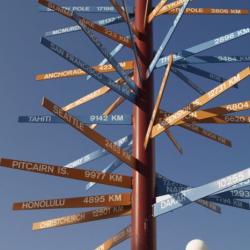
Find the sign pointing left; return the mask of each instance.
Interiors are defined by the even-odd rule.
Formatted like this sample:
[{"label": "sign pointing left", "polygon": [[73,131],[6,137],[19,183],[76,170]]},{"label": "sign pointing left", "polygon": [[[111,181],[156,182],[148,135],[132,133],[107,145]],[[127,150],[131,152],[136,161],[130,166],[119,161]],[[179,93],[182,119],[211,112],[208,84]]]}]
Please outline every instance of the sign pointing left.
[{"label": "sign pointing left", "polygon": [[116,206],[120,206],[124,205],[126,206],[131,205],[131,193],[117,193],[119,194],[114,194],[100,195],[80,197],[68,198],[53,199],[47,200],[29,201],[14,203],[13,206],[13,210],[25,210],[46,209],[50,209],[73,208],[91,207]]},{"label": "sign pointing left", "polygon": [[30,172],[43,174],[78,180],[87,181],[93,181],[99,183],[121,187],[126,188],[132,188],[132,178],[128,176],[125,176],[117,174],[112,174],[104,173],[92,170],[74,169],[70,169],[65,167],[53,165],[42,163],[23,161],[3,158],[2,158],[0,160],[0,166],[8,168],[26,171]]},{"label": "sign pointing left", "polygon": [[107,139],[97,132],[85,125],[80,121],[76,118],[49,100],[45,98],[44,97],[42,104],[44,107],[62,119],[67,123],[76,129],[81,133],[86,136],[90,139],[109,152],[130,166],[131,168],[136,169],[136,165],[137,161],[134,157]]},{"label": "sign pointing left", "polygon": [[136,96],[135,94],[131,92],[130,88],[126,85],[121,86],[116,83],[111,79],[106,76],[105,75],[98,72],[92,68],[87,64],[57,45],[47,39],[43,37],[41,40],[41,44],[42,44],[51,50],[71,63],[86,72],[90,75],[94,77],[96,80],[109,87],[120,95],[122,96],[133,103],[135,103]]},{"label": "sign pointing left", "polygon": [[105,207],[90,211],[86,212],[82,212],[77,214],[57,218],[45,221],[37,222],[38,223],[33,223],[32,229],[35,230],[39,230],[51,228],[58,227],[75,224],[105,219],[117,217],[130,215],[131,211],[131,207],[129,206],[119,206],[117,207]]}]

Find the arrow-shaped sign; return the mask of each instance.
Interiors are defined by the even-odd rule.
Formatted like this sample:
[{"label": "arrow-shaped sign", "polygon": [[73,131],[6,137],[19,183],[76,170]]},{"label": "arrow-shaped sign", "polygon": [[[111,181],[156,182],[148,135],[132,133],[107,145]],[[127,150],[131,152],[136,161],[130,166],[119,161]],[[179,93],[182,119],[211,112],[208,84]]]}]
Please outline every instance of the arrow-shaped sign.
[{"label": "arrow-shaped sign", "polygon": [[39,222],[33,223],[32,229],[35,230],[39,230],[58,227],[75,224],[84,223],[92,221],[100,220],[130,215],[131,211],[131,207],[129,206],[120,206],[116,207],[107,207],[99,208],[95,210],[86,212],[82,212],[77,214],[57,218]]},{"label": "arrow-shaped sign", "polygon": [[180,192],[176,194],[172,195],[166,195],[157,197],[156,202],[153,207],[154,213],[153,212],[154,217],[158,216],[189,204],[195,201],[224,190],[234,185],[250,179],[250,168],[247,169],[228,176],[209,183],[205,185]]},{"label": "arrow-shaped sign", "polygon": [[92,170],[74,169],[70,169],[65,167],[42,163],[23,161],[4,158],[0,158],[0,166],[8,168],[26,171],[36,173],[44,174],[48,175],[61,177],[84,181],[94,181],[99,183],[121,187],[126,188],[132,188],[132,178],[128,176],[119,175],[114,173],[113,175]]},{"label": "arrow-shaped sign", "polygon": [[[223,44],[249,34],[250,32],[250,28],[248,27],[247,27],[225,35],[219,37],[205,42],[199,44],[184,50],[174,55],[174,62],[178,62],[179,61],[195,55],[206,50]],[[168,56],[164,57],[161,57],[157,63],[155,68],[159,68],[164,66],[168,64]]]},{"label": "arrow-shaped sign", "polygon": [[81,133],[115,156],[131,167],[131,168],[136,169],[137,165],[137,159],[136,159],[131,155],[126,152],[109,140],[104,137],[100,134],[85,125],[73,116],[49,100],[45,98],[44,97],[42,104],[44,107],[62,119]]},{"label": "arrow-shaped sign", "polygon": [[[94,30],[111,39],[123,44],[128,47],[131,48],[131,41],[127,38],[106,28],[106,27],[101,26],[85,18],[81,17],[80,22],[80,23],[85,25],[89,28]],[[38,2],[46,7],[47,7],[68,18],[73,19],[73,12],[68,10],[64,9],[58,5],[54,3],[50,2],[46,0],[38,0]]]},{"label": "arrow-shaped sign", "polygon": [[150,64],[146,74],[146,76],[148,79],[154,69],[159,59],[167,45],[171,38],[186,8],[190,1],[191,0],[185,0],[185,2],[181,9],[180,13],[177,15],[175,19],[173,24],[164,38],[161,44],[152,61]]},{"label": "arrow-shaped sign", "polygon": [[135,103],[136,98],[135,94],[131,92],[129,87],[126,85],[119,85],[109,78],[103,74],[96,71],[87,64],[65,50],[54,43],[45,38],[41,38],[41,44],[42,44],[51,50],[71,63],[86,72],[90,75],[93,76],[96,80],[109,87],[113,90],[133,103]]},{"label": "arrow-shaped sign", "polygon": [[51,209],[74,208],[92,207],[117,206],[127,206],[131,205],[131,193],[117,193],[119,194],[114,194],[100,195],[90,196],[71,198],[66,198],[45,200],[29,201],[14,203],[13,206],[13,210],[28,210],[47,209]]},{"label": "arrow-shaped sign", "polygon": [[153,138],[161,133],[165,130],[174,125],[179,121],[206,104],[237,84],[246,78],[250,75],[250,67],[248,67],[240,72],[236,75],[232,77],[228,80],[209,91],[205,94],[198,98],[188,105],[184,107],[180,110],[171,115],[162,122],[155,125],[154,126],[152,130],[151,137]]},{"label": "arrow-shaped sign", "polygon": [[109,239],[107,240],[98,247],[94,249],[96,250],[108,250],[116,246],[126,240],[130,238],[131,236],[131,225],[128,226],[113,236]]}]

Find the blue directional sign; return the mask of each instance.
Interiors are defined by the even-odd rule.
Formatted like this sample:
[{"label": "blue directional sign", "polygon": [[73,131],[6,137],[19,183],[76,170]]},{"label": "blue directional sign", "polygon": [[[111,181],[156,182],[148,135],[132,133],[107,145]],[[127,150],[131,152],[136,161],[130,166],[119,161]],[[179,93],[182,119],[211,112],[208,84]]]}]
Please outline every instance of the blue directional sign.
[{"label": "blue directional sign", "polygon": [[87,26],[85,25],[80,22],[81,18],[81,17],[74,12],[72,17],[77,23],[92,42],[96,47],[110,63],[116,70],[119,75],[121,76],[131,89],[135,91],[135,93],[137,93],[138,89],[134,82],[131,79],[122,68],[112,55],[110,55],[108,51],[100,41],[89,28],[85,27]]},{"label": "blue directional sign", "polygon": [[230,191],[224,192],[219,194],[221,198],[222,197],[229,198],[244,199],[250,199],[250,190],[239,189],[235,189]]},{"label": "blue directional sign", "polygon": [[204,95],[206,92],[202,89],[190,79],[187,77],[181,72],[173,66],[171,69],[172,72],[179,78],[192,88],[198,93],[201,95]]},{"label": "blue directional sign", "polygon": [[[92,115],[77,116],[77,120],[78,119],[84,123],[87,124],[109,125],[131,125],[132,123],[132,119],[131,115],[123,114],[114,114],[110,115],[96,114],[90,114]],[[25,116],[19,116],[18,118],[18,122],[23,123],[29,123],[48,124],[66,124],[64,121],[56,116],[48,115],[27,115]]]},{"label": "blue directional sign", "polygon": [[[248,27],[249,28],[244,28],[228,34],[219,37],[202,43],[189,48],[182,51],[175,55],[174,56],[174,62],[176,62],[195,55],[208,49],[221,45],[225,43],[249,34],[250,32],[250,28]],[[168,64],[168,55],[164,57],[160,58],[156,65],[156,69],[164,66]]]},{"label": "blue directional sign", "polygon": [[186,0],[184,4],[180,10],[174,21],[173,25],[171,27],[163,40],[163,41],[153,59],[151,63],[150,64],[149,68],[148,68],[146,77],[148,78],[151,74],[155,67],[159,59],[171,38],[180,20],[184,13],[186,8],[188,5],[190,1],[191,0]]},{"label": "blue directional sign", "polygon": [[[62,8],[71,11],[79,12],[90,13],[112,13],[116,13],[116,9],[112,6],[62,6]],[[39,11],[42,12],[54,12],[54,11],[46,7],[39,7]],[[132,14],[134,13],[134,9],[133,6],[128,6],[128,12]]]},{"label": "blue directional sign", "polygon": [[[250,56],[194,56],[197,58],[203,61],[204,64],[205,63],[231,63],[246,62],[250,62]],[[198,62],[201,63],[203,63],[202,62]]]},{"label": "blue directional sign", "polygon": [[[44,36],[46,37],[58,35],[74,32],[79,31],[81,31],[81,27],[79,25],[75,25],[73,26],[69,26],[58,29],[51,31],[46,32]],[[99,20],[93,22],[101,26],[107,26],[113,24],[115,24],[123,22],[123,20],[121,16],[114,16],[116,17],[111,17]]]},{"label": "blue directional sign", "polygon": [[[171,180],[162,175],[158,173],[157,172],[156,179],[156,194],[157,196],[161,196],[167,194],[173,194],[178,193],[184,190],[186,190],[192,188],[188,186]],[[211,202],[210,202],[205,198],[197,201],[195,202],[217,213],[221,213],[221,208],[215,204]]]},{"label": "blue directional sign", "polygon": [[239,189],[250,186],[250,179],[245,181],[244,181],[238,184],[233,185],[233,186],[226,189],[222,191],[217,192],[216,195],[219,194],[223,193],[237,189]]},{"label": "blue directional sign", "polygon": [[176,67],[176,68],[184,70],[190,73],[192,73],[208,79],[214,81],[219,82],[221,83],[226,81],[227,79],[224,78],[213,73],[211,73],[200,68],[196,67],[186,64],[181,64],[177,63],[173,65]]},{"label": "blue directional sign", "polygon": [[135,104],[136,102],[136,95],[130,91],[130,88],[126,85],[120,85],[116,83],[105,75],[95,70],[90,66],[72,54],[68,52],[54,43],[43,37],[42,36],[41,43],[42,44],[51,50],[71,63],[77,67],[81,69],[106,86],[110,87],[113,90],[131,102]]},{"label": "blue directional sign", "polygon": [[153,206],[153,213],[154,217],[158,216],[189,204],[205,197],[216,193],[224,190],[235,185],[250,179],[250,168],[247,169],[220,179],[199,187],[186,190],[180,192],[176,194],[170,195],[166,195],[157,197],[156,202]]},{"label": "blue directional sign", "polygon": [[225,205],[238,208],[248,210],[250,210],[250,204],[246,202],[238,200],[239,199],[224,197],[207,197],[209,198],[205,198],[209,201],[214,202],[216,203]]},{"label": "blue directional sign", "polygon": [[[75,168],[79,166],[95,160],[96,160],[109,154],[109,152],[104,149],[99,149],[82,157],[76,160],[65,165],[65,167],[70,168]],[[122,138],[114,142],[114,144],[120,147],[125,148],[130,144],[132,139],[132,135],[128,135],[128,136]]]}]

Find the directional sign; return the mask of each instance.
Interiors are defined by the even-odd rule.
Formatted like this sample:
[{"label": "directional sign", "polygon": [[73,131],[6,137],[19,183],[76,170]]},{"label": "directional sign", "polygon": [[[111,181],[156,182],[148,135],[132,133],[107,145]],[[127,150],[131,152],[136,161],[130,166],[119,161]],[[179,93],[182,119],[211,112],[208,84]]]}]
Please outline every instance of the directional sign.
[{"label": "directional sign", "polygon": [[[174,194],[180,192],[189,188],[192,188],[185,185],[170,180],[163,176],[158,174],[157,177],[157,196],[168,194]],[[209,196],[201,200],[204,202],[208,201],[209,202],[213,202],[221,204],[230,206],[249,210],[249,204],[244,202],[242,202],[231,197],[225,197],[224,198],[222,194],[216,196]],[[221,211],[219,207],[217,208],[219,213]],[[217,206],[212,203],[212,207],[214,205],[215,207]]]},{"label": "directional sign", "polygon": [[[74,168],[79,166],[90,162],[105,156],[108,155],[108,151],[107,151],[104,149],[99,149],[86,155],[65,165],[65,167],[70,168]],[[128,136],[121,138],[113,143],[119,147],[125,148],[130,144],[132,139],[132,135],[128,135]]]},{"label": "directional sign", "polygon": [[153,138],[161,133],[168,128],[172,126],[193,112],[206,104],[210,101],[214,99],[218,96],[238,83],[250,75],[250,67],[248,67],[240,72],[236,75],[232,77],[228,80],[221,84],[216,87],[200,97],[185,107],[171,115],[162,122],[155,125],[154,126],[152,130],[151,137]]},{"label": "directional sign", "polygon": [[[100,33],[105,36],[125,45],[126,46],[130,48],[131,46],[131,41],[125,37],[108,29],[93,22],[85,18],[81,17],[82,18],[78,21],[82,24],[85,25],[89,28],[94,30]],[[73,19],[73,12],[62,8],[60,6],[46,0],[38,0],[39,3],[51,9],[64,16],[68,18]]]},{"label": "directional sign", "polygon": [[[189,121],[187,118],[187,123],[183,123],[183,121],[176,124],[179,126],[194,133],[198,134],[205,137],[229,147],[233,146],[232,145],[231,141],[216,134],[212,132],[198,126],[194,124],[188,123]],[[163,117],[169,117],[169,113],[162,110],[160,110],[159,114],[160,116],[158,120],[158,122],[161,122]]]},{"label": "directional sign", "polygon": [[209,198],[205,198],[209,201],[215,202],[216,203],[225,205],[238,208],[248,210],[250,210],[250,204],[246,202],[245,202],[235,199],[220,197],[207,197]]},{"label": "directional sign", "polygon": [[[157,196],[161,196],[167,194],[173,194],[178,193],[184,190],[191,188],[183,184],[178,183],[173,181],[158,173],[157,172],[156,179],[156,194]],[[196,201],[194,201],[198,204],[213,211],[217,213],[221,213],[221,208],[217,205],[205,199],[201,199]]]},{"label": "directional sign", "polygon": [[166,134],[170,140],[174,145],[176,149],[177,149],[180,154],[183,154],[183,150],[181,146],[177,141],[170,131],[168,130],[164,132],[166,132]]},{"label": "directional sign", "polygon": [[136,169],[137,165],[137,161],[134,157],[123,150],[112,142],[101,135],[84,124],[67,112],[64,111],[58,106],[49,100],[45,98],[44,97],[42,104],[44,107],[65,121],[77,130],[84,135],[115,156],[131,167],[131,168]]},{"label": "directional sign", "polygon": [[[105,13],[116,13],[116,9],[112,6],[62,6],[61,8],[65,9],[69,11],[81,12],[90,13],[100,13],[98,14]],[[54,10],[45,7],[41,7],[40,10],[40,11],[45,12],[54,12]],[[133,7],[132,6],[128,6],[128,9],[129,13],[134,13]]]},{"label": "directional sign", "polygon": [[[218,15],[247,15],[249,14],[249,10],[247,9],[223,9],[205,8],[187,8],[184,13],[185,14],[195,14]],[[167,12],[167,14],[178,14],[180,11],[180,9],[178,8],[174,9],[173,9]]]},{"label": "directional sign", "polygon": [[[115,55],[121,51],[124,46],[122,45],[124,44],[118,44],[110,53],[110,55],[114,57]],[[106,64],[108,62],[107,58],[104,58],[98,65],[98,66],[102,66]],[[87,76],[86,78],[88,81],[91,77],[92,76]]]},{"label": "directional sign", "polygon": [[[79,106],[97,98],[109,92],[110,90],[110,88],[105,86],[103,87],[102,87],[77,100],[63,107],[64,112],[65,111],[68,111]],[[120,85],[124,83],[124,81],[121,77],[114,82]],[[128,75],[131,77],[133,76],[133,72]]]},{"label": "directional sign", "polygon": [[[124,163],[118,159],[116,159],[114,160],[106,167],[101,171],[104,173],[112,173]],[[89,182],[86,186],[86,190],[88,190],[96,184],[97,183],[91,182]],[[132,143],[132,141],[130,145],[129,143],[129,146],[124,149],[127,151],[129,152],[127,153],[132,153],[132,146],[131,148]]]},{"label": "directional sign", "polygon": [[[81,120],[83,123],[87,124],[91,124],[95,123],[101,125],[131,125],[132,123],[131,115],[123,114],[115,114],[111,115],[99,114],[90,114],[92,115],[78,116],[77,115],[77,119]],[[47,115],[28,115],[24,116],[19,116],[18,118],[18,122],[23,123],[28,123],[47,124],[65,124],[65,122],[59,118],[55,116]]]},{"label": "directional sign", "polygon": [[157,16],[167,13],[173,9],[175,9],[184,5],[185,1],[186,0],[179,0],[172,2],[168,4],[167,4],[160,9],[157,13],[156,16]]},{"label": "directional sign", "polygon": [[239,189],[250,186],[250,179],[247,180],[242,182],[238,184],[233,185],[233,186],[221,191],[218,191],[216,194],[215,192],[216,196],[218,194],[229,192],[233,190]]},{"label": "directional sign", "polygon": [[93,69],[87,64],[76,57],[57,45],[53,43],[45,38],[41,38],[41,44],[42,44],[57,54],[76,66],[80,68],[86,72],[90,75],[92,75],[96,80],[109,87],[113,90],[133,103],[135,103],[136,98],[135,94],[131,92],[129,87],[126,85],[123,86],[119,85],[109,78],[103,74],[98,72]]},{"label": "directional sign", "polygon": [[[118,97],[115,102],[114,102],[106,109],[102,115],[104,116],[108,116],[109,115],[122,104],[125,100],[123,97]],[[98,124],[93,124],[89,127],[92,129],[95,129],[97,125]]]},{"label": "directional sign", "polygon": [[153,207],[154,213],[154,217],[158,216],[189,204],[195,201],[216,193],[217,192],[222,191],[234,185],[244,181],[250,179],[250,168],[247,169],[220,179],[199,187],[183,191],[173,195],[166,195],[157,197],[156,202]]},{"label": "directional sign", "polygon": [[145,138],[144,143],[144,147],[146,148],[148,144],[153,125],[154,125],[155,121],[160,105],[163,95],[164,91],[166,87],[167,81],[169,77],[170,72],[173,62],[173,55],[170,55],[169,63],[167,67],[163,76],[162,82],[160,88],[156,101],[151,117],[151,119],[149,123]]},{"label": "directional sign", "polygon": [[125,5],[124,7],[124,11],[122,8],[116,1],[117,0],[110,0],[110,1],[116,10],[120,15],[123,19],[123,20],[129,24],[130,27],[131,25],[131,29],[135,35],[139,37],[139,33],[135,26],[131,21],[130,23],[129,14],[129,8],[127,5],[125,9]]},{"label": "directional sign", "polygon": [[33,223],[32,230],[39,230],[58,227],[75,224],[84,223],[92,221],[100,220],[130,215],[131,211],[131,207],[129,206],[119,206],[117,207],[107,207],[99,208],[95,210],[86,212],[82,212],[77,214],[57,218],[39,222]]},{"label": "directional sign", "polygon": [[[250,56],[194,56],[197,58],[203,61],[203,63],[231,63],[246,62],[250,62]],[[199,63],[201,63],[200,61]]]},{"label": "directional sign", "polygon": [[48,209],[71,208],[93,207],[114,206],[127,206],[131,205],[131,193],[119,193],[117,194],[99,195],[82,197],[70,198],[53,199],[47,200],[29,201],[14,203],[13,206],[13,210],[27,210],[44,209]]},{"label": "directional sign", "polygon": [[177,69],[174,67],[172,67],[171,71],[179,78],[192,88],[198,93],[202,95],[206,93],[203,89],[200,88],[200,87],[187,77],[181,72]]},{"label": "directional sign", "polygon": [[[36,75],[36,80],[40,81],[43,80],[48,80],[61,78],[65,78],[82,76],[87,75],[87,73],[81,69],[71,69],[73,70],[60,71]],[[96,70],[97,72],[104,73],[108,73],[115,72],[115,68],[110,64],[103,64],[105,65],[100,65],[91,67],[89,68]],[[120,62],[119,65],[125,70],[132,70],[134,67],[133,61],[123,61],[125,62]]]},{"label": "directional sign", "polygon": [[95,248],[95,250],[108,250],[116,246],[122,242],[126,240],[131,237],[131,225],[129,225],[129,226],[125,228],[116,234],[99,246],[100,247]]},{"label": "directional sign", "polygon": [[186,71],[190,73],[192,73],[208,79],[211,80],[218,82],[222,82],[226,81],[226,79],[213,73],[211,73],[200,68],[196,67],[186,64],[181,65],[177,63],[173,65],[175,66],[175,67]]},{"label": "directional sign", "polygon": [[250,116],[215,116],[217,117],[213,117],[205,119],[199,120],[199,123],[207,123],[224,124],[249,124],[250,122]]},{"label": "directional sign", "polygon": [[72,169],[60,166],[53,165],[42,163],[24,161],[2,158],[0,160],[0,166],[14,169],[37,173],[66,178],[85,181],[93,181],[107,185],[111,185],[126,188],[132,188],[132,177],[126,176],[116,174],[112,174],[104,173],[92,170]]},{"label": "directional sign", "polygon": [[240,199],[250,199],[250,190],[239,189],[236,189],[222,193],[220,193],[221,198],[222,197],[226,197]]},{"label": "directional sign", "polygon": [[175,19],[173,24],[164,38],[162,43],[161,44],[152,61],[149,66],[146,76],[148,79],[154,69],[161,55],[166,47],[172,36],[186,8],[190,1],[191,0],[185,0],[185,2],[181,9],[180,13],[177,15]]},{"label": "directional sign", "polygon": [[[182,51],[175,55],[174,56],[174,62],[177,62],[184,59],[204,51],[211,48],[221,45],[225,43],[249,34],[250,32],[250,28],[248,27],[247,27],[225,35],[219,37],[205,42],[194,46]],[[159,68],[164,66],[168,64],[168,57],[161,57],[157,63],[155,68]]]},{"label": "directional sign", "polygon": [[161,0],[154,8],[148,16],[147,22],[149,23],[155,18],[162,7],[166,4],[168,0]]},{"label": "directional sign", "polygon": [[118,74],[123,78],[130,88],[137,92],[138,89],[137,88],[135,84],[131,79],[125,72],[119,64],[112,55],[110,55],[108,51],[105,47],[100,41],[89,28],[87,28],[85,24],[82,22],[81,21],[81,16],[80,16],[75,13],[73,13],[73,17],[71,18],[76,21],[83,31],[85,33],[95,46],[103,55],[110,63],[115,69]]},{"label": "directional sign", "polygon": [[223,105],[221,106],[207,109],[193,112],[191,117],[195,117],[197,119],[207,119],[207,118],[216,116],[221,115],[237,112],[248,110],[250,109],[250,101],[243,101],[241,102]]},{"label": "directional sign", "polygon": [[[81,27],[79,25],[75,25],[73,26],[69,26],[65,27],[50,31],[46,32],[45,32],[44,36],[46,37],[60,35],[74,32],[81,31]],[[114,16],[116,17],[111,17],[99,20],[93,22],[101,26],[107,26],[113,24],[115,24],[123,22],[122,18],[119,16]]]},{"label": "directional sign", "polygon": [[127,7],[125,0],[122,0],[125,12],[126,19],[126,23],[127,23],[130,36],[131,44],[132,42],[132,48],[134,55],[136,65],[137,69],[137,72],[141,82],[142,82],[141,71],[142,71],[140,62],[139,61],[138,53],[137,52],[137,47],[134,38],[133,33],[135,33],[138,38],[140,38],[140,34],[137,30],[134,24],[130,19]]}]

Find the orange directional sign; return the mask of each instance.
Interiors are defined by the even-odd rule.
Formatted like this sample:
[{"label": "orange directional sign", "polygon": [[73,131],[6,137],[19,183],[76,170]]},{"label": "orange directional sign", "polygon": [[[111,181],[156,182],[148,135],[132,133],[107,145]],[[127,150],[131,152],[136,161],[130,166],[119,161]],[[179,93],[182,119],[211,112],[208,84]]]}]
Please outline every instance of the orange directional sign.
[{"label": "orange directional sign", "polygon": [[121,187],[126,188],[132,188],[132,178],[128,176],[125,176],[117,174],[112,174],[100,172],[92,170],[87,170],[72,168],[68,168],[60,166],[52,165],[44,163],[31,162],[2,158],[0,160],[0,166],[9,168],[14,169],[37,173],[60,177],[73,179],[78,180],[95,182],[103,184]]},{"label": "orange directional sign", "polygon": [[170,55],[169,58],[169,62],[163,77],[161,85],[156,101],[152,114],[151,118],[147,131],[145,138],[144,145],[145,149],[147,147],[150,136],[152,129],[153,126],[155,122],[155,119],[157,115],[160,104],[160,103],[162,99],[163,94],[166,87],[167,81],[169,77],[169,75],[173,62],[173,55]]},{"label": "orange directional sign", "polygon": [[75,224],[84,223],[92,221],[100,220],[130,215],[131,211],[131,207],[129,206],[120,206],[116,207],[107,207],[99,208],[95,210],[86,212],[82,212],[77,214],[57,218],[39,222],[33,223],[32,229],[35,230],[39,230],[58,227]]},{"label": "orange directional sign", "polygon": [[178,0],[176,1],[175,1],[171,3],[167,4],[160,9],[157,14],[158,17],[159,15],[167,13],[172,10],[182,6],[183,4],[184,6],[185,0]]},{"label": "orange directional sign", "polygon": [[82,197],[72,198],[67,198],[55,199],[45,200],[29,201],[14,203],[13,206],[13,210],[28,210],[45,209],[49,209],[72,208],[92,207],[117,206],[127,206],[131,205],[131,193],[117,193],[119,194],[115,194],[99,195]]},{"label": "orange directional sign", "polygon": [[66,112],[61,108],[46,98],[44,98],[42,103],[42,107],[43,106],[50,111],[80,132],[81,133],[86,136],[90,139],[109,152],[125,163],[129,165],[131,168],[136,169],[137,164],[137,160],[131,155],[97,132],[85,125],[83,123],[67,112]]},{"label": "orange directional sign", "polygon": [[[111,90],[109,87],[105,86],[102,87],[77,100],[69,104],[64,107],[63,108],[64,111],[68,111],[79,106],[97,98],[107,93]],[[115,81],[118,84],[123,84],[124,82],[125,81],[121,78],[120,78]],[[130,77],[133,76],[133,72],[129,74]]]},{"label": "orange directional sign", "polygon": [[150,23],[157,15],[161,8],[165,5],[168,0],[161,0],[155,7],[151,12],[148,17],[148,18],[147,22]]},{"label": "orange directional sign", "polygon": [[[105,111],[102,115],[106,116],[109,115],[125,101],[126,100],[122,97],[118,97],[116,101],[111,104]],[[92,129],[95,129],[97,125],[98,124],[93,124],[89,127]]]},{"label": "orange directional sign", "polygon": [[[212,140],[225,145],[231,147],[232,145],[231,141],[212,132],[198,126],[194,124],[189,123],[189,120],[184,118],[185,122],[181,122],[176,125],[183,127],[181,128],[183,128],[200,135],[208,138]],[[159,115],[158,122],[159,122],[166,117],[169,117],[170,113],[160,110]]]},{"label": "orange directional sign", "polygon": [[122,242],[130,238],[131,236],[131,225],[129,225],[129,226],[125,228],[115,235],[111,237],[111,238],[107,240],[102,244],[98,247],[94,249],[96,250],[108,250],[116,246]]},{"label": "orange directional sign", "polygon": [[179,152],[179,153],[183,154],[183,150],[181,146],[176,140],[172,134],[171,134],[169,130],[164,131],[166,132],[166,134],[168,137],[172,142],[176,148]]},{"label": "orange directional sign", "polygon": [[205,119],[200,120],[197,122],[202,123],[207,123],[224,124],[249,124],[250,122],[250,116],[215,116],[217,117],[212,117]]},{"label": "orange directional sign", "polygon": [[[87,73],[80,69],[71,69],[73,70],[69,70],[54,72],[49,73],[41,74],[36,75],[36,80],[40,81],[43,80],[48,80],[65,78],[81,76],[85,75],[89,75]],[[90,67],[92,68],[98,72],[103,73],[107,73],[116,72],[115,68],[110,64],[103,64],[105,65],[101,65]],[[132,70],[134,69],[134,65],[133,61],[123,61],[125,62],[120,62],[119,65],[125,70]]]},{"label": "orange directional sign", "polygon": [[[245,9],[222,9],[204,8],[187,8],[184,13],[187,14],[205,14],[210,15],[208,14],[215,15],[247,15],[249,14],[249,10]],[[178,7],[177,9],[173,9],[167,12],[167,14],[178,14],[180,10]]]},{"label": "orange directional sign", "polygon": [[244,79],[250,75],[250,67],[247,67],[247,68],[243,70],[236,75],[231,78],[208,92],[195,100],[191,103],[185,107],[171,115],[165,119],[161,123],[157,123],[153,128],[152,130],[151,137],[154,138],[165,130],[174,125],[178,122],[207,103],[223,93],[224,92],[237,84]]},{"label": "orange directional sign", "polygon": [[193,117],[198,120],[206,119],[211,117],[215,117],[219,115],[229,114],[231,113],[243,111],[248,110],[250,109],[250,101],[243,101],[241,102],[223,105],[218,107],[211,108],[203,110],[196,111],[191,114],[191,117]]},{"label": "orange directional sign", "polygon": [[[128,38],[121,35],[117,33],[110,30],[103,26],[101,26],[85,18],[81,17],[80,20],[79,20],[82,25],[86,25],[89,28],[98,32],[107,37],[120,43],[121,43],[127,47],[131,48],[132,45],[130,40]],[[73,20],[73,12],[69,10],[67,10],[61,7],[60,6],[46,0],[38,0],[38,2],[46,7],[47,7],[64,16]]]},{"label": "orange directional sign", "polygon": [[[110,1],[116,10],[124,20],[126,22],[130,22],[130,20],[128,19],[126,14],[121,7],[116,1],[117,0],[110,0]],[[131,27],[134,34],[139,37],[139,33],[134,24],[135,23],[131,23]]]}]

